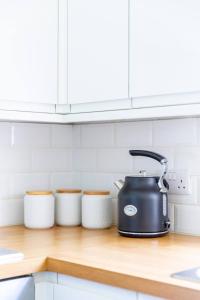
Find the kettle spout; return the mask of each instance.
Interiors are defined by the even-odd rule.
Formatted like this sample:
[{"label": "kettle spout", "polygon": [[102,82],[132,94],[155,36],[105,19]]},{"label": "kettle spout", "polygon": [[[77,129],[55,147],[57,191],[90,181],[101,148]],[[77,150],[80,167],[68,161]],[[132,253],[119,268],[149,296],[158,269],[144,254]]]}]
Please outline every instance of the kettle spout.
[{"label": "kettle spout", "polygon": [[124,183],[124,181],[122,180],[118,180],[114,182],[114,184],[118,189],[119,190],[123,187]]}]

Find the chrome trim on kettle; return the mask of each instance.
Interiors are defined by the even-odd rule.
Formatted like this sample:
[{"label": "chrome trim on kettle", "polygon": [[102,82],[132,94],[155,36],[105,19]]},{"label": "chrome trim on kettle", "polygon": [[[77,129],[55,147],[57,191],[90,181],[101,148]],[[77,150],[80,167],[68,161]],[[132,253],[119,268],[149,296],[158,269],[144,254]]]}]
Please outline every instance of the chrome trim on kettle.
[{"label": "chrome trim on kettle", "polygon": [[122,234],[132,236],[145,236],[154,237],[163,235],[169,232],[168,230],[159,232],[131,232],[118,230],[119,233]]},{"label": "chrome trim on kettle", "polygon": [[168,167],[167,162],[168,162],[166,158],[164,159],[162,159],[161,162],[160,162],[163,168],[163,171],[159,179],[158,183],[159,189],[160,187],[160,192],[165,193],[167,193],[168,189],[165,186],[163,181],[168,169]]}]

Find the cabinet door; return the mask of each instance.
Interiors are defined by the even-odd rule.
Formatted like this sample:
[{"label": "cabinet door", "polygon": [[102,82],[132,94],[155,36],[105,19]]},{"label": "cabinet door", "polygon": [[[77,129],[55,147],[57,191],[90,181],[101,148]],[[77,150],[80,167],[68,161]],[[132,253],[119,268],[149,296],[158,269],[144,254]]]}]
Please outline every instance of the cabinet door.
[{"label": "cabinet door", "polygon": [[131,15],[131,95],[135,97],[189,92],[200,91],[200,0],[132,0]]},{"label": "cabinet door", "polygon": [[131,291],[126,290],[112,287],[108,285],[101,285],[96,284],[94,288],[93,282],[87,281],[85,281],[84,288],[82,285],[78,286],[70,285],[66,286],[62,285],[54,285],[54,300],[68,300],[66,299],[75,300],[90,300],[88,299],[97,300],[122,300],[120,299],[127,300],[136,300],[136,293]]},{"label": "cabinet door", "polygon": [[[49,282],[40,282],[35,284],[35,300],[54,300],[54,284]],[[27,300],[29,300],[28,298]]]},{"label": "cabinet door", "polygon": [[104,300],[106,299],[101,297],[103,296],[96,294],[90,292],[90,291],[78,289],[76,288],[59,285],[55,285],[54,288],[54,300],[68,300],[66,299],[75,300],[86,300],[90,299],[95,300]]},{"label": "cabinet door", "polygon": [[34,300],[35,298],[34,282],[32,277],[28,276],[26,277],[16,278],[0,281],[0,299],[3,300]]},{"label": "cabinet door", "polygon": [[7,100],[44,103],[56,103],[57,99],[57,42],[58,20],[58,0],[0,0],[0,39],[1,43],[0,50],[0,100]]},{"label": "cabinet door", "polygon": [[123,99],[128,97],[128,0],[69,0],[68,11],[69,22],[68,23],[68,44],[69,48],[68,57],[68,97],[69,103],[78,103],[104,101],[118,99]]},{"label": "cabinet door", "polygon": [[135,292],[108,285],[95,282],[88,280],[82,279],[75,277],[66,275],[58,274],[58,284],[54,284],[54,300],[64,300],[68,299],[73,300],[86,300],[90,299],[95,300],[108,300],[106,299],[113,300],[136,300],[136,294]]}]

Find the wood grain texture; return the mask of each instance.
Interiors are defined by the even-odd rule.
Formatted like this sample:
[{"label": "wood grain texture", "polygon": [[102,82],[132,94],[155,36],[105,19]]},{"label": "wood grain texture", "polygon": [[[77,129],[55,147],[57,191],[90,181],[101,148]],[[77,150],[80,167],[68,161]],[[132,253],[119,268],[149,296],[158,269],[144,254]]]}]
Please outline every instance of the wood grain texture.
[{"label": "wood grain texture", "polygon": [[158,296],[169,299],[200,299],[200,284],[176,279],[170,277],[171,274],[185,269],[200,266],[200,237],[184,236],[173,234],[164,237],[151,239],[127,238],[118,235],[115,227],[107,230],[89,230],[78,227],[65,228],[63,227],[57,227],[47,230],[31,230],[27,229],[22,226],[14,226],[0,229],[0,246],[3,247],[13,248],[22,252],[25,254],[25,259],[20,262],[0,266],[0,278],[6,278],[19,275],[48,270],[91,280]]}]

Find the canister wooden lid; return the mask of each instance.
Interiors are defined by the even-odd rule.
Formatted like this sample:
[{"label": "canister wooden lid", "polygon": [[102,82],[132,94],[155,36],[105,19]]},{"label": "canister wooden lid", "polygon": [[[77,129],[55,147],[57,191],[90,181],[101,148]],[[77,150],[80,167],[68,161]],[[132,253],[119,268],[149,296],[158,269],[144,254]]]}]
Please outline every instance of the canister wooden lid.
[{"label": "canister wooden lid", "polygon": [[27,191],[26,194],[29,195],[41,196],[42,195],[52,195],[53,194],[52,191]]},{"label": "canister wooden lid", "polygon": [[111,193],[108,191],[102,191],[90,190],[86,190],[88,191],[84,191],[83,194],[86,195],[108,195]]},{"label": "canister wooden lid", "polygon": [[79,189],[59,189],[55,192],[60,193],[80,193],[83,192]]}]

